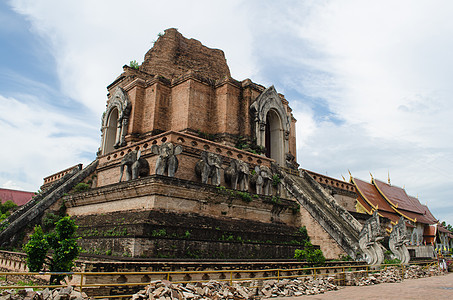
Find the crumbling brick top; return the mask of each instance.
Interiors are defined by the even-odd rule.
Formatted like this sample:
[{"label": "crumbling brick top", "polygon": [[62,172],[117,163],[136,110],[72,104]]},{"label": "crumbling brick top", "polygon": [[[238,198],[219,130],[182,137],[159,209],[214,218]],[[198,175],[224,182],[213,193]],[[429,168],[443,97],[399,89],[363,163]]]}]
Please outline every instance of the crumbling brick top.
[{"label": "crumbling brick top", "polygon": [[150,50],[146,53],[144,61],[140,67],[140,70],[155,75],[161,75],[169,79],[179,77],[189,72],[194,72],[206,78],[217,80],[226,77],[230,77],[230,71],[226,61],[223,50],[209,48],[201,44],[198,40],[186,38],[174,28],[165,30],[165,34],[161,35]]}]

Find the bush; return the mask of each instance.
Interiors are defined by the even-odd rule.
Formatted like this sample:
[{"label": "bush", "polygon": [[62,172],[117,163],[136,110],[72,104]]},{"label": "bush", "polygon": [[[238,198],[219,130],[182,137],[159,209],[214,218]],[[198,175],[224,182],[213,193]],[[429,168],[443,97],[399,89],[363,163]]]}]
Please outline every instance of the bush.
[{"label": "bush", "polygon": [[81,182],[77,184],[72,190],[76,193],[85,191],[90,189],[91,188],[89,184]]},{"label": "bush", "polygon": [[304,249],[296,249],[295,252],[294,258],[295,258],[300,261],[305,261],[309,263],[311,263],[315,266],[322,266],[325,262],[325,258],[321,249],[315,249],[313,245],[309,242],[307,241],[305,244]]},{"label": "bush", "polygon": [[[30,271],[35,272],[42,271],[44,264],[48,265],[51,272],[69,272],[74,265],[74,261],[77,257],[80,251],[80,248],[77,243],[77,240],[74,236],[77,227],[74,222],[68,215],[56,222],[54,231],[45,235],[40,225],[36,226],[33,234],[32,234],[28,243],[24,245],[23,249],[27,255],[27,264]],[[50,282],[52,284],[59,284],[64,277],[63,275],[51,275]],[[52,258],[46,256],[49,249],[53,250]]]}]

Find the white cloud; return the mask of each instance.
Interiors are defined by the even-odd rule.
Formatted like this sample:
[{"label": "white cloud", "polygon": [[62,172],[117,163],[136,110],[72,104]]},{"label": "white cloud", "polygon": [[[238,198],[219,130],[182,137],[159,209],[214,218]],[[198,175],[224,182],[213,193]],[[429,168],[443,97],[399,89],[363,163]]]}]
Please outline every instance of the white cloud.
[{"label": "white cloud", "polygon": [[[62,113],[42,104],[40,100],[29,96],[23,95],[22,99],[27,99],[23,102],[13,98],[7,98],[0,95],[0,101],[2,105],[2,110],[0,116],[0,126],[2,130],[2,139],[6,144],[0,148],[0,157],[2,157],[2,169],[0,173],[0,185],[6,187],[19,187],[26,190],[36,191],[42,183],[42,178],[80,162],[85,163],[89,162],[86,158],[82,159],[83,153],[91,149],[94,155],[98,142],[92,133],[98,134],[93,126],[85,125],[83,121]],[[78,157],[81,161],[75,161]]]},{"label": "white cloud", "polygon": [[18,0],[12,2],[16,11],[26,16],[32,24],[32,29],[49,41],[51,46],[51,51],[55,57],[62,90],[70,97],[92,109],[100,115],[105,108],[106,88],[122,71],[122,66],[134,59],[141,63],[145,54],[152,46],[157,34],[167,28],[178,27],[184,36],[201,40],[207,46],[224,50],[233,76],[242,79],[253,71],[253,66],[249,64],[251,38],[246,26],[245,11],[240,9],[240,1],[173,1],[169,2],[159,1],[68,1],[42,1]]},{"label": "white cloud", "polygon": [[[249,77],[254,81],[266,85],[275,84],[278,91],[286,94],[298,122],[299,162],[304,167],[339,178],[350,169],[355,176],[367,179],[369,170],[377,177],[385,179],[389,170],[394,184],[405,185],[411,195],[419,194],[422,200],[437,209],[447,205],[452,184],[449,174],[453,166],[452,152],[453,146],[453,107],[450,100],[453,90],[450,82],[453,74],[453,20],[450,15],[453,5],[451,1],[292,1],[286,2],[264,1],[88,1],[50,1],[14,0],[11,5],[31,22],[31,29],[49,42],[50,51],[54,56],[58,73],[62,92],[84,105],[100,116],[105,107],[106,87],[121,73],[123,65],[135,59],[140,63],[158,33],[169,27],[177,27],[183,35],[197,39],[207,46],[224,50],[233,76],[239,80]],[[50,134],[42,136],[43,131],[56,134],[54,124],[68,124],[79,120],[66,121],[56,113],[48,115],[35,104],[31,106],[34,113],[49,119],[39,123],[28,107],[17,106],[30,115],[31,121],[21,121],[14,126],[6,124],[14,134],[22,134],[21,129],[28,128],[27,139],[36,143],[38,138],[47,149],[61,149],[52,153],[56,159],[65,162],[56,170],[66,167],[70,156],[97,147],[83,136],[54,140]],[[440,218],[452,218],[453,208],[435,214]],[[41,157],[50,157],[43,150],[35,149]],[[72,149],[68,145],[77,141],[81,144]],[[36,163],[24,157],[25,165]],[[93,126],[98,137],[98,121]]]}]

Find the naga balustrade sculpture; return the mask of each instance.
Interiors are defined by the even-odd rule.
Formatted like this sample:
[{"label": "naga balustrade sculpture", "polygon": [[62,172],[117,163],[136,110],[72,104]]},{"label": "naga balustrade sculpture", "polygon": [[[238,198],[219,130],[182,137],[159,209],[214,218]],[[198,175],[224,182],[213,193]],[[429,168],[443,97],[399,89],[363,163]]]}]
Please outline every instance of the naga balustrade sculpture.
[{"label": "naga balustrade sculpture", "polygon": [[211,185],[219,186],[221,182],[221,178],[220,171],[223,160],[221,156],[217,154],[205,151],[201,152],[201,160],[196,163],[195,170],[196,174],[201,177],[202,183],[207,184],[210,177],[211,179]]},{"label": "naga balustrade sculpture", "polygon": [[409,234],[407,230],[405,221],[404,217],[401,217],[398,222],[393,228],[389,238],[389,247],[395,257],[400,260],[402,264],[408,263],[410,259],[410,255],[406,245],[409,241]]},{"label": "naga balustrade sculpture", "polygon": [[176,156],[182,153],[183,149],[182,145],[174,145],[171,143],[166,143],[166,142],[159,145],[161,146],[155,145],[152,146],[152,152],[157,155],[159,155],[157,159],[156,164],[155,171],[157,175],[165,175],[166,172],[168,177],[173,177],[177,171],[178,167],[178,160]]},{"label": "naga balustrade sculpture", "polygon": [[132,179],[137,179],[140,175],[140,177],[149,176],[149,165],[146,159],[140,157],[141,153],[139,150],[133,150],[125,155],[122,159],[120,165],[120,173],[121,173],[119,181],[121,183],[123,176],[125,170],[126,172],[125,180],[128,181]]},{"label": "naga balustrade sculpture", "polygon": [[384,255],[383,248],[379,242],[384,238],[384,233],[382,229],[381,229],[379,217],[377,209],[373,214],[365,223],[359,235],[359,246],[365,256],[366,262],[371,265],[381,264],[384,259]]},{"label": "naga balustrade sculpture", "polygon": [[231,189],[238,189],[242,191],[248,191],[249,187],[249,165],[245,162],[240,160],[232,159],[230,165],[225,171],[225,178],[231,185]]}]

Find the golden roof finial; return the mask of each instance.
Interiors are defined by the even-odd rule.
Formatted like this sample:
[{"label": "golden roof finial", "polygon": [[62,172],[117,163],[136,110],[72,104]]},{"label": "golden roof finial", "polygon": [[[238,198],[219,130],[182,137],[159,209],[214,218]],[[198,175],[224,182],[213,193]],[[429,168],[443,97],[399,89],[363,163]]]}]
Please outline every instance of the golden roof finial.
[{"label": "golden roof finial", "polygon": [[369,173],[371,177],[371,182],[373,182],[374,178],[371,172],[369,172]]},{"label": "golden roof finial", "polygon": [[343,181],[347,182],[346,181],[345,177],[341,174],[341,176],[343,180]]},{"label": "golden roof finial", "polygon": [[388,184],[391,185],[390,174],[389,173],[389,169],[388,171]]}]

